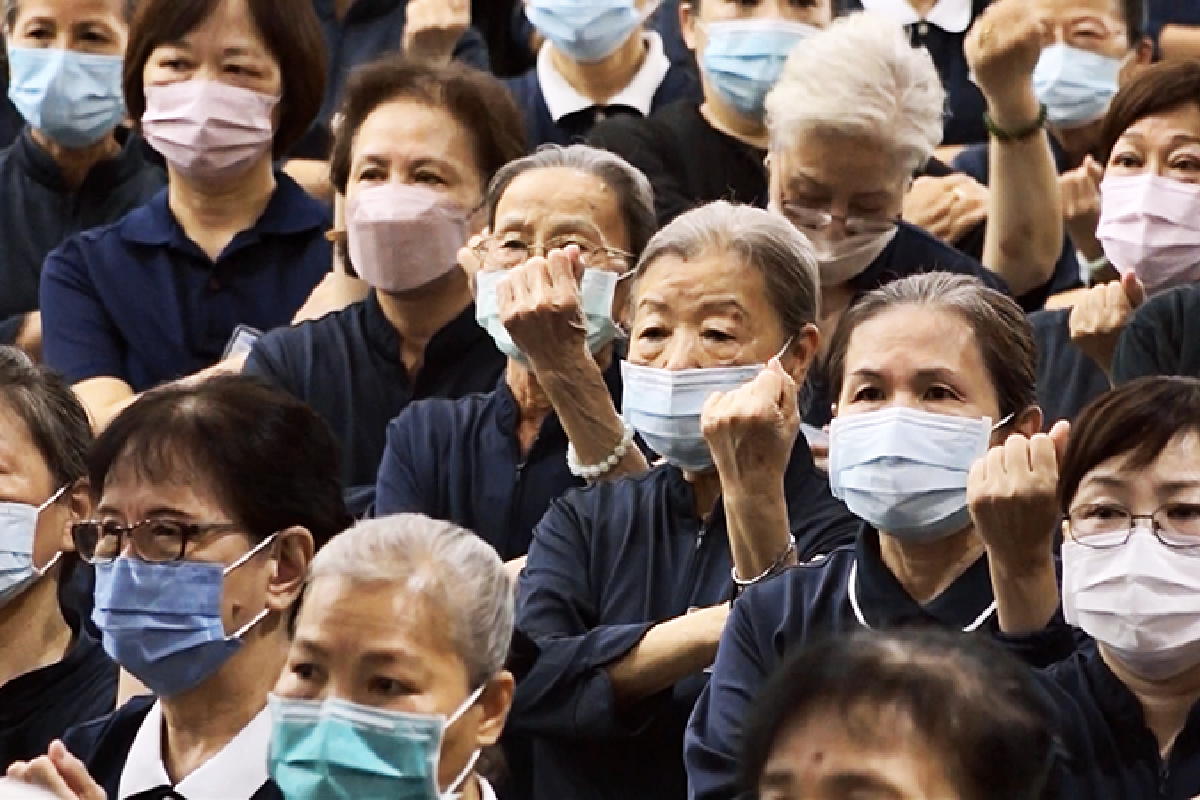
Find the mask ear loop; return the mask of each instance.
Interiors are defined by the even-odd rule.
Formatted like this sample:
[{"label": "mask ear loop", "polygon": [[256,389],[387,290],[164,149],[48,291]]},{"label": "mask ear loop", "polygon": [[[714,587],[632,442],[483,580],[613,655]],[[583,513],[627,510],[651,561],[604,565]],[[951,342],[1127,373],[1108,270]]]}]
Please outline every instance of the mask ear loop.
[{"label": "mask ear loop", "polygon": [[993,425],[991,427],[991,432],[995,432],[1013,421],[1015,417],[1015,412],[1008,415]]},{"label": "mask ear loop", "polygon": [[[475,749],[464,768],[441,796],[443,798],[451,798],[457,796],[463,784],[474,768],[481,755],[481,749]],[[465,714],[467,710],[477,703],[487,685],[487,681],[472,693],[447,720],[444,726],[442,740],[444,744],[445,732]],[[441,749],[439,744],[439,763],[441,755]]]},{"label": "mask ear loop", "polygon": [[[222,574],[225,576],[251,559],[268,546],[277,540],[278,532],[270,535],[224,570]],[[236,631],[228,638],[235,639],[240,639],[251,629],[265,618],[271,610],[265,607],[260,613]]]},{"label": "mask ear loop", "polygon": [[[73,484],[66,484],[61,487],[46,501],[36,508],[38,515],[47,508],[57,502]],[[43,567],[39,569],[34,568],[36,574],[39,579],[49,572],[56,565],[63,555],[63,551],[59,549],[47,564]]]}]

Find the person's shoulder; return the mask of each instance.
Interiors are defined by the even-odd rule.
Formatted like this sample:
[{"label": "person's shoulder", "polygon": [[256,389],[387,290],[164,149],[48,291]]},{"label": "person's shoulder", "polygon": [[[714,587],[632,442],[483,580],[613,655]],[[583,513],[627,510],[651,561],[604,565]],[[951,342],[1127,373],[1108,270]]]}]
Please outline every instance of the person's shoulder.
[{"label": "person's shoulder", "polygon": [[500,401],[499,390],[482,393],[471,393],[456,397],[426,397],[408,404],[389,424],[390,429],[410,428],[428,435],[447,434],[457,437],[459,433],[494,410]]},{"label": "person's shoulder", "polygon": [[531,97],[540,96],[541,92],[540,81],[536,65],[517,75],[502,79],[503,83],[513,95],[519,107],[525,105]]},{"label": "person's shoulder", "polygon": [[773,618],[782,618],[813,607],[819,597],[834,592],[841,594],[845,589],[849,574],[856,560],[856,550],[854,544],[848,544],[789,568],[776,576],[746,588],[737,601],[754,617]]},{"label": "person's shoulder", "polygon": [[957,154],[950,164],[954,169],[965,174],[986,185],[989,179],[988,167],[989,163],[989,143],[984,142],[967,145]]},{"label": "person's shoulder", "polygon": [[125,756],[140,727],[156,701],[152,695],[141,695],[130,699],[125,704],[108,714],[69,729],[63,736],[63,741],[69,751],[86,763],[95,776],[94,766],[97,762]]},{"label": "person's shoulder", "polygon": [[631,514],[637,517],[645,507],[661,507],[673,484],[683,479],[676,468],[664,463],[638,474],[607,481],[597,481],[584,486],[569,490],[554,502],[573,509],[583,516],[596,521],[626,519]]},{"label": "person's shoulder", "polygon": [[902,260],[909,272],[943,271],[979,277],[988,287],[1007,293],[1008,289],[1004,281],[978,261],[920,227],[901,220],[897,230],[895,257]]}]

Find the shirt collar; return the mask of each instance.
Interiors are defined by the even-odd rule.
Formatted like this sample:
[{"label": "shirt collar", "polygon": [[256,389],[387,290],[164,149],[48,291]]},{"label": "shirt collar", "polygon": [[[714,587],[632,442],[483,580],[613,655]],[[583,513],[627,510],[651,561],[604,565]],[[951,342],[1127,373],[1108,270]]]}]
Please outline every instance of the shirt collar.
[{"label": "shirt collar", "polygon": [[[665,53],[662,39],[656,31],[646,31],[644,37],[649,48],[642,66],[629,84],[615,95],[604,102],[604,106],[625,106],[635,109],[645,117],[651,112],[654,97],[671,67],[671,62]],[[551,116],[555,122],[570,114],[587,110],[599,105],[577,91],[555,67],[551,57],[551,43],[545,42],[539,52],[536,69],[538,79],[544,100]]]},{"label": "shirt collar", "polygon": [[[113,132],[121,150],[116,156],[97,162],[90,170],[79,190],[74,190],[82,192],[92,184],[106,192],[111,191],[144,168],[146,164],[143,154],[143,141],[137,134],[126,128],[118,128]],[[60,167],[53,157],[34,140],[31,127],[26,126],[14,143],[13,153],[30,177],[35,181],[55,191],[66,193],[74,193],[65,183]]]},{"label": "shirt collar", "polygon": [[[269,747],[272,724],[269,711],[265,706],[225,747],[173,788],[190,800],[223,800],[252,797],[269,779],[268,768]],[[160,702],[155,702],[143,721],[133,741],[120,779],[117,800],[124,800],[141,792],[172,785],[162,761],[162,732],[163,720]]]},{"label": "shirt collar", "polygon": [[[425,368],[439,369],[460,366],[462,358],[486,339],[490,344],[491,338],[476,320],[475,306],[472,302],[456,317],[435,333],[427,345],[424,361]],[[394,362],[400,362],[401,336],[383,312],[376,290],[371,290],[364,301],[364,324],[369,343],[382,357]]]},{"label": "shirt collar", "polygon": [[925,21],[949,33],[960,34],[966,31],[972,20],[972,0],[939,0],[923,21],[908,0],[861,0],[865,10],[883,14],[906,26]]}]

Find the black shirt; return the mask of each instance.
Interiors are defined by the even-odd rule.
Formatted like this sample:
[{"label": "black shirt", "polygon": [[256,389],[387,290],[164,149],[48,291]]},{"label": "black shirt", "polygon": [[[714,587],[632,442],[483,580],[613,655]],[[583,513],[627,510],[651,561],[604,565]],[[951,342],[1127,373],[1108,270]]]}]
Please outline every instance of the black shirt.
[{"label": "black shirt", "polygon": [[[665,464],[639,476],[572,491],[553,503],[536,530],[519,588],[517,627],[536,641],[540,651],[530,673],[518,685],[510,724],[518,731],[534,735],[535,799],[669,800],[687,795],[680,747],[685,723],[707,676],[700,672],[653,697],[618,708],[606,667],[629,653],[655,624],[681,616],[691,608],[711,606],[729,600],[732,592],[730,547],[723,507],[719,502],[705,523],[695,516],[693,490],[679,469]],[[799,437],[784,482],[790,520],[801,560],[826,552],[851,540],[858,522],[830,493],[826,479],[815,468],[804,437]]]},{"label": "black shirt", "polygon": [[1037,347],[1037,397],[1044,414],[1044,426],[1047,430],[1058,420],[1073,420],[1093,400],[1110,389],[1109,379],[1100,367],[1071,341],[1069,326],[1070,308],[1044,310],[1029,315]]},{"label": "black shirt", "polygon": [[460,397],[470,393],[492,391],[507,362],[484,329],[476,323],[473,304],[433,336],[426,350],[423,365],[414,382],[401,361],[401,337],[385,316],[374,291],[365,300],[317,320],[272,332],[256,342],[245,366],[245,372],[265,377],[313,408],[330,425],[341,447],[341,476],[354,512],[361,513],[370,505],[385,444],[387,424],[411,402],[428,397]]},{"label": "black shirt", "polygon": [[1152,296],[1135,312],[1121,335],[1115,351],[1112,368],[1114,383],[1118,385],[1143,377],[1160,375],[1200,377],[1200,285],[1186,285],[1162,292]]},{"label": "black shirt", "polygon": [[74,640],[65,657],[60,661],[20,676],[0,686],[0,776],[13,761],[27,761],[45,754],[50,743],[62,737],[69,728],[109,713],[114,709],[117,694],[118,668],[106,655],[99,641],[92,636],[78,616],[68,610],[64,615],[74,634]]},{"label": "black shirt", "polygon": [[596,126],[588,137],[588,144],[609,150],[621,156],[644,173],[652,184],[659,225],[664,226],[684,212],[701,205],[723,199],[733,202],[765,208],[768,201],[768,179],[764,161],[766,152],[738,140],[716,129],[701,115],[699,103],[688,101],[671,104],[645,118],[626,116],[612,118]]},{"label": "black shirt", "polygon": [[67,186],[57,163],[33,138],[27,127],[10,148],[0,154],[0,192],[5,200],[0,205],[0,343],[12,344],[27,313],[38,309],[40,275],[46,256],[70,236],[90,228],[110,224],[150,199],[166,182],[165,172],[145,160],[142,139],[122,129],[116,131],[123,148],[117,157],[96,163],[77,190]]}]

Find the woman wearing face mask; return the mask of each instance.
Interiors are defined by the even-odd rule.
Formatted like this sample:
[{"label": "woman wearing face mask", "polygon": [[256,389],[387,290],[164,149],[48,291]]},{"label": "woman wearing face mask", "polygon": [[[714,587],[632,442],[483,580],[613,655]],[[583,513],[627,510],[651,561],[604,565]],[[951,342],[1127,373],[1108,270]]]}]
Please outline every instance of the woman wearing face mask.
[{"label": "woman wearing face mask", "polygon": [[537,527],[519,587],[518,627],[538,643],[537,661],[518,687],[512,726],[534,736],[535,798],[682,798],[687,790],[679,749],[685,721],[704,682],[735,588],[767,580],[787,566],[847,542],[855,523],[815,467],[799,429],[798,388],[818,346],[816,265],[808,242],[781,218],[759,209],[717,202],[683,215],[655,236],[642,255],[631,288],[630,352],[622,367],[624,417],[667,462],[639,476],[595,484],[557,500]]},{"label": "woman wearing face mask", "polygon": [[[1062,767],[1065,800],[1101,797],[1155,797],[1184,800],[1200,795],[1200,731],[1196,709],[1200,694],[1200,591],[1195,564],[1200,545],[1200,382],[1189,378],[1147,378],[1116,389],[1089,406],[1072,427],[1065,452],[1042,435],[1029,442],[1020,436],[993,450],[972,476],[972,509],[987,545],[1002,629],[1017,646],[1048,637],[1045,629],[1059,605],[1053,551],[1062,513],[1062,611],[1067,623],[1081,628],[1095,641],[1039,674],[1052,699],[1066,755]],[[1058,624],[1049,629],[1059,638],[1071,640],[1072,629]]]},{"label": "woman wearing face mask", "polygon": [[457,264],[456,251],[486,224],[480,208],[488,182],[503,165],[526,154],[518,110],[495,78],[459,64],[436,66],[393,57],[362,68],[349,83],[331,159],[333,184],[347,200],[346,230],[338,245],[349,268],[373,287],[366,299],[322,318],[266,335],[251,350],[244,371],[265,377],[315,409],[332,428],[342,449],[342,480],[354,513],[364,513],[371,503],[385,443],[385,427],[411,402],[432,397],[454,398],[493,390],[506,362],[486,332],[477,323],[469,277]]},{"label": "woman wearing face mask", "polygon": [[710,800],[734,797],[745,715],[750,701],[785,651],[827,633],[921,623],[967,632],[998,630],[986,558],[967,508],[967,475],[973,463],[1012,430],[1033,435],[1041,426],[1041,413],[1034,403],[1034,345],[1027,319],[1013,300],[969,277],[935,273],[902,279],[871,292],[846,313],[830,346],[830,373],[838,404],[831,430],[829,473],[832,490],[862,521],[856,544],[745,592],[736,604],[721,641],[710,683],[696,705],[684,745],[691,796]]},{"label": "woman wearing face mask", "polygon": [[504,727],[514,692],[514,677],[504,669],[513,627],[513,586],[494,550],[467,530],[413,513],[364,522],[339,536],[314,559],[287,662],[271,702],[273,725],[270,771],[287,800],[325,800],[332,797],[495,800],[495,791],[475,770],[481,750],[495,743]]},{"label": "woman wearing face mask", "polygon": [[135,698],[110,715],[72,729],[41,758],[11,766],[9,775],[87,800],[101,795],[124,800],[142,792],[235,800],[283,800],[266,772],[271,723],[266,700],[288,656],[288,624],[315,550],[350,524],[336,479],[336,445],[318,416],[299,402],[251,377],[221,376],[190,387],[174,386],[150,392],[117,417],[99,438],[89,458],[88,479],[98,498],[94,518],[71,526],[76,550],[96,568],[95,622],[108,655],[156,695]]},{"label": "woman wearing face mask", "polygon": [[16,344],[37,358],[41,351],[41,319],[38,310],[38,283],[45,257],[71,235],[99,225],[112,223],[149,199],[164,185],[163,171],[144,160],[142,139],[119,126],[125,115],[121,84],[122,62],[134,0],[9,0],[4,6],[9,78],[9,95],[29,124],[12,148],[0,154],[0,189],[6,200],[0,215],[0,239],[6,243],[0,263],[0,343]]},{"label": "woman wearing face mask", "polygon": [[124,74],[125,99],[145,138],[166,159],[169,188],[119,222],[72,238],[48,258],[41,285],[47,363],[65,374],[99,425],[104,424],[137,393],[211,366],[221,359],[240,326],[259,331],[287,324],[331,265],[327,210],[271,165],[307,128],[321,102],[323,82],[321,37],[311,5],[287,0],[143,0],[132,25]]},{"label": "woman wearing face mask", "polygon": [[526,16],[544,41],[539,52],[536,67],[522,75],[505,81],[524,115],[526,133],[532,145],[552,143],[564,146],[585,137],[596,123],[614,114],[645,116],[667,104],[682,99],[698,99],[700,92],[693,75],[680,65],[672,63],[664,51],[662,38],[657,32],[645,29],[643,23],[658,5],[658,0],[524,0]]},{"label": "woman wearing face mask", "polygon": [[66,529],[72,520],[90,518],[91,498],[82,484],[92,433],[85,411],[60,377],[33,365],[22,352],[5,346],[0,349],[0,459],[6,466],[0,478],[0,642],[0,765],[0,773],[13,761],[34,758],[71,726],[112,711],[117,692],[117,668],[108,658],[63,590],[80,563]]},{"label": "woman wearing face mask", "polygon": [[589,143],[619,153],[646,174],[653,186],[659,223],[664,225],[689,208],[719,199],[765,207],[767,196],[765,97],[781,74],[787,56],[796,46],[830,23],[832,12],[829,0],[763,0],[754,4],[729,0],[685,0],[680,7],[681,28],[701,67],[704,101],[678,101],[644,119],[618,117],[597,126],[588,137]]}]

